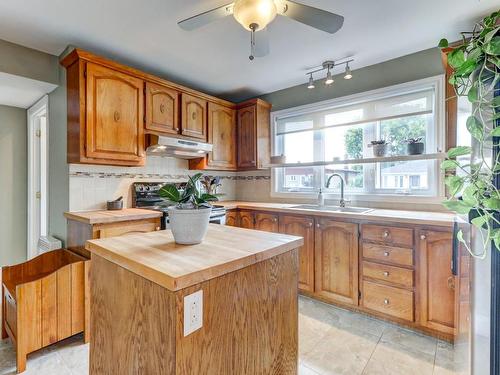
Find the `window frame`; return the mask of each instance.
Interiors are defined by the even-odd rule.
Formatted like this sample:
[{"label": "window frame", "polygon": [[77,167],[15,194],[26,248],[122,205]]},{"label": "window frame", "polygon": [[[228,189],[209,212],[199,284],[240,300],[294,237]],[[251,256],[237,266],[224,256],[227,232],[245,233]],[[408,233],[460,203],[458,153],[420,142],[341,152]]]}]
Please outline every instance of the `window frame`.
[{"label": "window frame", "polygon": [[[434,91],[434,116],[436,125],[433,132],[430,136],[435,138],[435,152],[443,152],[445,145],[445,110],[444,91],[445,79],[444,74],[369,91],[300,106],[271,112],[271,151],[273,156],[282,137],[277,137],[277,122],[279,118],[303,115],[313,112],[319,111],[376,100],[433,87]],[[346,194],[351,200],[368,201],[387,201],[396,202],[401,201],[415,203],[435,203],[440,202],[445,198],[444,175],[440,169],[438,160],[434,162],[429,182],[436,178],[435,195],[424,195],[396,194],[392,192],[385,193],[363,192],[350,192]],[[273,168],[271,172],[271,197],[284,198],[314,199],[318,193],[317,187],[306,191],[284,192],[278,190],[279,176],[280,170]],[[326,199],[338,199],[340,194],[324,188],[324,172],[315,172],[315,178],[319,178]]]}]

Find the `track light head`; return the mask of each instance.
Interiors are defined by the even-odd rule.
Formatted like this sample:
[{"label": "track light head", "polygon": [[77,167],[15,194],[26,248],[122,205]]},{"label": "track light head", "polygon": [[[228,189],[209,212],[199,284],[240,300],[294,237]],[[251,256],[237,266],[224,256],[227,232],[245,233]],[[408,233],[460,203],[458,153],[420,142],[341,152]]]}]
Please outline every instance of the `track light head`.
[{"label": "track light head", "polygon": [[310,75],[308,84],[307,88],[310,89],[314,89],[315,87],[313,78],[312,73]]},{"label": "track light head", "polygon": [[344,79],[348,80],[352,78],[352,72],[349,66],[349,64],[347,61],[346,65]]}]

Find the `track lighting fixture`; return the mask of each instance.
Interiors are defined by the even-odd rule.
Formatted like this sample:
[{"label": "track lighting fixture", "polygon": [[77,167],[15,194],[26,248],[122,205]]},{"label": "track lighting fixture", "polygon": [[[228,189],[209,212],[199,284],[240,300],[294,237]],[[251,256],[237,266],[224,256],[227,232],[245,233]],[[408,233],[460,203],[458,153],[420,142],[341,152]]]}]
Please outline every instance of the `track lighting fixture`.
[{"label": "track lighting fixture", "polygon": [[337,66],[344,65],[345,63],[345,72],[344,79],[348,80],[352,78],[352,72],[349,65],[350,62],[355,61],[352,59],[339,62],[332,61],[330,60],[323,62],[321,66],[316,69],[306,73],[309,77],[307,88],[311,89],[315,88],[313,74],[326,70],[327,70],[325,85],[332,85],[334,82],[333,76],[331,70]]}]

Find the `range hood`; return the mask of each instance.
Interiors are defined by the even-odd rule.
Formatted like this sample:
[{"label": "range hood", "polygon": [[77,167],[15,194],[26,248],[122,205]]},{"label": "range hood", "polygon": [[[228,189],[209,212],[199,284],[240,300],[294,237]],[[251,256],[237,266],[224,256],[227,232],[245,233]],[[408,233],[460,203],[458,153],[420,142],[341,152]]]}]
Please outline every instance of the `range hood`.
[{"label": "range hood", "polygon": [[204,157],[207,153],[211,152],[213,147],[212,144],[170,137],[151,135],[149,139],[149,147],[147,147],[146,152],[148,155],[167,156],[185,159],[195,159]]}]

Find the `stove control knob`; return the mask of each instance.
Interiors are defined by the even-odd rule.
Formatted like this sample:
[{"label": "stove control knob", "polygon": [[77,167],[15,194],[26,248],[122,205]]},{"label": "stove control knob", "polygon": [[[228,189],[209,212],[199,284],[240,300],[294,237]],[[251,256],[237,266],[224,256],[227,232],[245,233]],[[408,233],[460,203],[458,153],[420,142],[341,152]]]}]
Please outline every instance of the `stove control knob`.
[{"label": "stove control knob", "polygon": [[149,191],[150,189],[149,185],[148,187],[147,185],[145,188],[146,191]]}]

